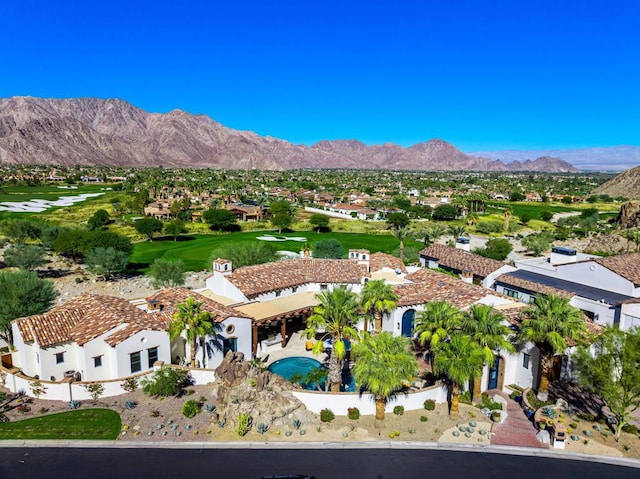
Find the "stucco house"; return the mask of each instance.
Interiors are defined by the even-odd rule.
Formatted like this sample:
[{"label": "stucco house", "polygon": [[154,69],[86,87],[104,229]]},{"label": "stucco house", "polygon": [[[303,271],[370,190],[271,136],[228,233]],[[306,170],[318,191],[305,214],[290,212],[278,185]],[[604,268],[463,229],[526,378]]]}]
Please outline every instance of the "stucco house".
[{"label": "stucco house", "polygon": [[42,314],[18,319],[12,322],[15,349],[14,366],[21,368],[26,375],[43,379],[57,381],[69,376],[80,378],[84,381],[105,380],[128,376],[151,369],[156,361],[170,362],[170,346],[167,331],[167,315],[147,313],[121,298],[86,294],[73,299]]}]

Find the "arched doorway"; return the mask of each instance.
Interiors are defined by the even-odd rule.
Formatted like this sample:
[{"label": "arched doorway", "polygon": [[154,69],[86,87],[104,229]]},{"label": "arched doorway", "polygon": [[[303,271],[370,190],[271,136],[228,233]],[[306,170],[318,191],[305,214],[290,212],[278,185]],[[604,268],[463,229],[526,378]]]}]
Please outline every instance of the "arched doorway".
[{"label": "arched doorway", "polygon": [[504,375],[505,363],[504,359],[500,356],[496,356],[494,363],[489,370],[489,373],[487,389],[497,389],[502,390],[504,385]]},{"label": "arched doorway", "polygon": [[415,315],[415,309],[409,309],[403,313],[401,324],[401,332],[402,336],[409,337],[413,337],[413,330]]}]

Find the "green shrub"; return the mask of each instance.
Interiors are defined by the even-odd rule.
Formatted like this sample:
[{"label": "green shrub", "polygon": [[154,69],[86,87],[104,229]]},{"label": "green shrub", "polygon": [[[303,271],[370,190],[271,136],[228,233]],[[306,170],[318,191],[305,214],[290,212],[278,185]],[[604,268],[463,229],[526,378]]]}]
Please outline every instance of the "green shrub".
[{"label": "green shrub", "polygon": [[436,405],[435,401],[431,399],[427,399],[424,403],[424,409],[429,411],[433,411],[434,410]]},{"label": "green shrub", "polygon": [[185,402],[182,408],[182,414],[188,418],[192,418],[198,414],[201,410],[201,404],[197,401],[192,399]]},{"label": "green shrub", "polygon": [[335,419],[335,415],[331,409],[325,408],[320,411],[320,418],[322,422],[330,422],[334,420]]},{"label": "green shrub", "polygon": [[480,233],[490,234],[491,233],[497,233],[502,231],[503,225],[501,222],[495,221],[479,221],[476,226],[476,231]]},{"label": "green shrub", "polygon": [[399,405],[394,407],[393,412],[395,415],[399,416],[404,414],[404,406],[401,406]]},{"label": "green shrub", "polygon": [[164,366],[154,373],[150,379],[144,378],[141,383],[144,394],[154,397],[166,397],[178,395],[187,385],[191,383],[191,379],[187,371],[181,369]]},{"label": "green shrub", "polygon": [[482,402],[481,403],[478,407],[482,409],[482,408],[486,408],[490,410],[501,410],[502,408],[502,403],[496,402],[490,399],[486,394],[482,394],[481,398]]},{"label": "green shrub", "polygon": [[351,420],[358,420],[360,417],[360,412],[358,408],[356,407],[352,407],[354,408],[348,408],[348,418]]},{"label": "green shrub", "polygon": [[622,427],[622,431],[624,431],[624,432],[636,435],[638,434],[638,428],[636,425],[632,424],[627,424]]},{"label": "green shrub", "polygon": [[472,404],[471,395],[471,391],[467,390],[465,391],[459,395],[459,402],[465,404]]},{"label": "green shrub", "polygon": [[138,382],[137,378],[133,377],[132,377],[125,379],[120,385],[120,387],[124,390],[128,392],[132,392],[136,390],[138,387]]},{"label": "green shrub", "polygon": [[420,421],[422,422],[426,422],[428,421],[428,417],[423,415],[421,416],[420,417]]}]

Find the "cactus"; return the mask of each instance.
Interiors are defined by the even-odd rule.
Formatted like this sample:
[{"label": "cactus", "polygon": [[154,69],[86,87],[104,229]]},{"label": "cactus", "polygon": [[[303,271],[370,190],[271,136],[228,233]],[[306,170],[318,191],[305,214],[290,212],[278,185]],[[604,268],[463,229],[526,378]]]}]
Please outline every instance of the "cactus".
[{"label": "cactus", "polygon": [[293,428],[297,430],[301,428],[302,423],[299,419],[295,419],[293,422]]},{"label": "cactus", "polygon": [[237,425],[234,431],[240,436],[245,436],[249,432],[252,423],[252,419],[250,415],[245,413],[240,413],[237,418]]}]

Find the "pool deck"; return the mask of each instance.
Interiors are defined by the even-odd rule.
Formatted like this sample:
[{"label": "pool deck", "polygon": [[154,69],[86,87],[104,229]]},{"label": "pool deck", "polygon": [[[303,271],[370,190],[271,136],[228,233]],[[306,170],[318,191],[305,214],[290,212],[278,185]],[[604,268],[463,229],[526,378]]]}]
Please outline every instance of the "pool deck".
[{"label": "pool deck", "polygon": [[327,357],[325,353],[314,355],[312,351],[307,351],[305,347],[307,339],[303,335],[301,331],[292,334],[285,348],[281,348],[279,344],[272,346],[265,351],[262,355],[263,358],[268,356],[266,363],[267,366],[277,360],[288,357],[301,356],[313,358],[323,363]]}]

